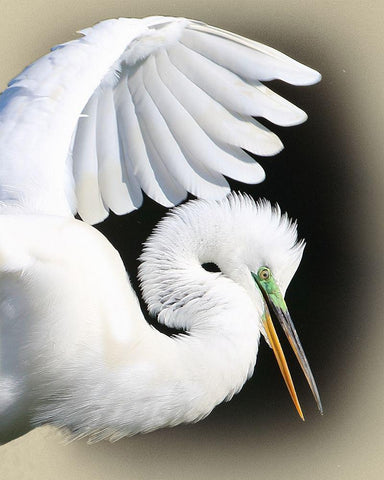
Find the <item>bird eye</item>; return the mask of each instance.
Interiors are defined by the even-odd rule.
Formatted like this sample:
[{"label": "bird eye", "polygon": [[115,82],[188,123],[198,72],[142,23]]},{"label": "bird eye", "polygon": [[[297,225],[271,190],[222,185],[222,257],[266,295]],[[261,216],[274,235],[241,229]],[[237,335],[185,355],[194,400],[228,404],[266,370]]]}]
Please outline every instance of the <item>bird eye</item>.
[{"label": "bird eye", "polygon": [[261,281],[262,280],[269,280],[271,274],[269,269],[265,267],[261,267],[263,268],[259,269],[258,275]]},{"label": "bird eye", "polygon": [[214,263],[212,262],[207,262],[209,263],[204,263],[201,265],[203,269],[209,272],[219,272],[221,271],[219,267]]}]

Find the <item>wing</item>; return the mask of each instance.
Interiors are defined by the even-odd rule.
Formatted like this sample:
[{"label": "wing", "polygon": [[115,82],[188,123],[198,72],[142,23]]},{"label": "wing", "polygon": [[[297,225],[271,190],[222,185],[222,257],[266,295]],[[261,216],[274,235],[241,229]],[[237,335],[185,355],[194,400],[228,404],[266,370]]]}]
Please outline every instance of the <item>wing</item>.
[{"label": "wing", "polygon": [[[27,168],[12,159],[16,167],[7,169],[9,178],[33,170],[34,177],[45,178],[47,185],[40,201],[34,198],[34,205],[52,203],[58,211],[59,191],[64,191],[61,203],[69,205],[72,211],[76,210],[86,222],[95,223],[102,221],[110,210],[118,214],[125,214],[141,205],[144,192],[155,201],[169,207],[181,202],[189,192],[200,198],[222,198],[230,191],[225,176],[247,183],[258,183],[264,179],[264,170],[244,150],[263,156],[275,155],[283,148],[279,138],[252,117],[263,117],[278,125],[289,126],[304,122],[307,116],[304,112],[270,90],[259,81],[278,79],[297,85],[309,85],[321,79],[317,72],[266,46],[223,30],[190,20],[160,17],[151,17],[143,20],[128,19],[108,20],[82,32],[82,38],[57,47],[48,55],[37,61],[11,83],[5,94],[2,107],[3,121],[13,120],[13,133],[18,128],[18,147],[9,144],[9,127],[7,141],[0,136],[0,154],[11,151],[21,157],[21,143],[35,146],[34,156],[39,149],[39,166],[29,150],[23,156],[30,158]],[[15,194],[18,182],[0,179]],[[27,198],[28,181],[22,182],[23,198]],[[36,117],[38,128],[30,125]],[[18,118],[12,106],[17,104]],[[20,128],[24,128],[25,134],[20,136]]]}]

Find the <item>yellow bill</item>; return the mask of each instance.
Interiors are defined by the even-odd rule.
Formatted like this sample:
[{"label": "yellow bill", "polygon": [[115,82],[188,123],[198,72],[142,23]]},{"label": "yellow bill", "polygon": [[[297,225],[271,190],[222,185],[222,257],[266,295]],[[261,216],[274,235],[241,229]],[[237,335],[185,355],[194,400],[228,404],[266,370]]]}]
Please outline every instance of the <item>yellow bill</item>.
[{"label": "yellow bill", "polygon": [[295,406],[303,421],[304,418],[293,383],[289,369],[276,332],[272,320],[271,313],[277,318],[283,329],[288,339],[304,373],[316,401],[320,413],[323,414],[323,410],[316,383],[298,336],[290,316],[287,306],[276,282],[273,277],[272,273],[268,267],[261,267],[256,274],[252,272],[253,277],[261,291],[265,302],[265,309],[263,319],[263,324],[270,344],[273,350],[281,372]]},{"label": "yellow bill", "polygon": [[287,387],[293,402],[301,418],[304,421],[303,413],[299,402],[288,366],[279,340],[267,307],[263,319],[263,324],[270,343],[271,348],[272,348],[282,375]]}]

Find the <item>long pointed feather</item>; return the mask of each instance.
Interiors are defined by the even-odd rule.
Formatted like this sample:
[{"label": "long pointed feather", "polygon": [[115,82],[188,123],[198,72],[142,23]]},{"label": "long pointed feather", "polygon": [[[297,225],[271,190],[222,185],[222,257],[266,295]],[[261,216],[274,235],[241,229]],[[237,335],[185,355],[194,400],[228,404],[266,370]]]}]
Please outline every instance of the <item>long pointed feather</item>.
[{"label": "long pointed feather", "polygon": [[80,216],[86,221],[90,223],[96,223],[102,220],[108,216],[108,212],[105,208],[100,195],[98,179],[98,167],[96,147],[96,125],[98,97],[96,93],[89,101],[84,110],[83,115],[79,120],[73,151],[74,169],[74,176],[76,184],[76,194],[78,202],[77,209]]},{"label": "long pointed feather", "polygon": [[[164,64],[161,59],[166,57],[166,52],[160,52],[157,57],[157,70],[155,70],[155,63],[151,63],[151,70],[147,76],[151,78],[151,81],[156,82],[159,93],[156,97],[156,101],[159,108],[163,113],[169,127],[184,152],[188,152],[188,157],[190,161],[197,162],[201,166],[206,165],[212,171],[220,172],[227,176],[240,180],[246,178],[248,183],[258,183],[264,179],[264,173],[262,168],[253,160],[240,149],[219,148],[220,142],[214,143],[192,116],[178,100],[171,89],[174,86],[169,84],[167,80],[169,72],[168,63]],[[164,84],[159,82],[156,72],[158,72],[161,79]]]},{"label": "long pointed feather", "polygon": [[[143,78],[144,66],[142,66],[130,77],[129,82],[138,115],[141,119],[152,142],[159,154],[163,162],[166,162],[169,167],[170,174],[180,182],[184,188],[195,195],[204,198],[215,198],[218,194],[220,198],[229,191],[226,181],[207,169],[199,169],[196,164],[192,166],[186,159],[173,135],[170,131],[164,117],[176,121],[180,124],[180,117],[176,119],[172,114],[172,107],[169,105],[165,106],[165,112],[161,107],[166,100],[162,95],[157,95],[154,91],[155,87],[156,76],[152,76]],[[151,64],[153,59],[149,58],[146,63]],[[157,103],[153,102],[156,97]]]},{"label": "long pointed feather", "polygon": [[130,212],[133,208],[133,206],[127,185],[123,180],[123,172],[120,155],[120,151],[118,133],[118,129],[114,104],[113,91],[111,87],[104,87],[99,98],[97,116],[97,155],[99,166],[99,181],[101,194],[106,205],[115,213],[120,215]]},{"label": "long pointed feather", "polygon": [[167,49],[171,61],[184,75],[219,103],[228,109],[241,114],[264,117],[270,121],[282,126],[291,126],[304,122],[307,118],[305,112],[272,91],[256,80],[250,84],[244,81],[237,75],[229,71],[205,57],[180,44]]},{"label": "long pointed feather", "polygon": [[118,118],[118,127],[120,152],[124,167],[123,172],[123,179],[127,186],[131,201],[131,210],[137,208],[141,205],[143,199],[140,185],[135,175],[135,167],[132,161],[130,147],[127,135],[127,112],[124,108],[124,101],[122,100],[126,91],[125,85],[121,82],[119,82],[115,93],[117,120]]},{"label": "long pointed feather", "polygon": [[162,79],[168,88],[206,133],[213,138],[219,141],[241,147],[259,155],[267,156],[276,154],[282,149],[282,145],[278,137],[260,124],[250,117],[246,119],[241,117],[237,114],[231,113],[210,97],[180,72],[177,68],[173,66],[165,52],[161,52],[158,56],[158,64],[162,73],[163,71]]},{"label": "long pointed feather", "polygon": [[180,202],[185,197],[185,192],[180,190],[161,164],[148,154],[131,95],[129,90],[126,76],[124,76],[116,90],[115,98],[120,128],[120,134],[121,140],[124,145],[125,150],[129,151],[130,158],[134,166],[134,171],[140,183],[141,187],[149,197],[161,204],[168,207]]},{"label": "long pointed feather", "polygon": [[245,78],[264,80],[280,79],[295,85],[310,85],[321,80],[321,75],[316,71],[292,59],[286,55],[270,47],[224,30],[201,23],[193,21],[184,32],[182,42],[223,66]]}]

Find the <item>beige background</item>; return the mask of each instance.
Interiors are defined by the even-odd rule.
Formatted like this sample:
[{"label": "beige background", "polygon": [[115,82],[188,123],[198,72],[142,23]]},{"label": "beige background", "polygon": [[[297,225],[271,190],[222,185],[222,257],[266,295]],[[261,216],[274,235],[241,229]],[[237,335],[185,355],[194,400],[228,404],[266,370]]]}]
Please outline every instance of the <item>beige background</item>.
[{"label": "beige background", "polygon": [[[73,38],[73,31],[109,17],[160,14],[191,17],[261,40],[320,70],[323,74],[323,83],[313,91],[324,113],[329,114],[330,124],[339,124],[333,140],[337,146],[340,133],[345,155],[337,168],[343,168],[358,186],[355,198],[351,199],[352,208],[344,213],[354,239],[356,262],[366,270],[360,282],[355,278],[359,293],[353,300],[351,321],[361,329],[356,348],[338,352],[345,368],[328,368],[330,381],[326,387],[327,413],[324,417],[312,415],[305,424],[279,418],[257,424],[249,417],[250,426],[229,430],[224,421],[213,426],[208,422],[140,436],[113,444],[105,443],[89,446],[83,441],[64,446],[59,435],[51,429],[41,428],[0,448],[0,477],[5,480],[22,479],[166,479],[296,479],[380,479],[384,477],[383,351],[383,179],[383,101],[384,83],[383,26],[384,10],[382,0],[363,2],[359,0],[314,2],[294,0],[163,1],[63,0],[0,0],[0,88],[30,62],[46,52],[50,46]],[[323,321],[332,336],[332,324],[339,318],[330,316]]]}]

